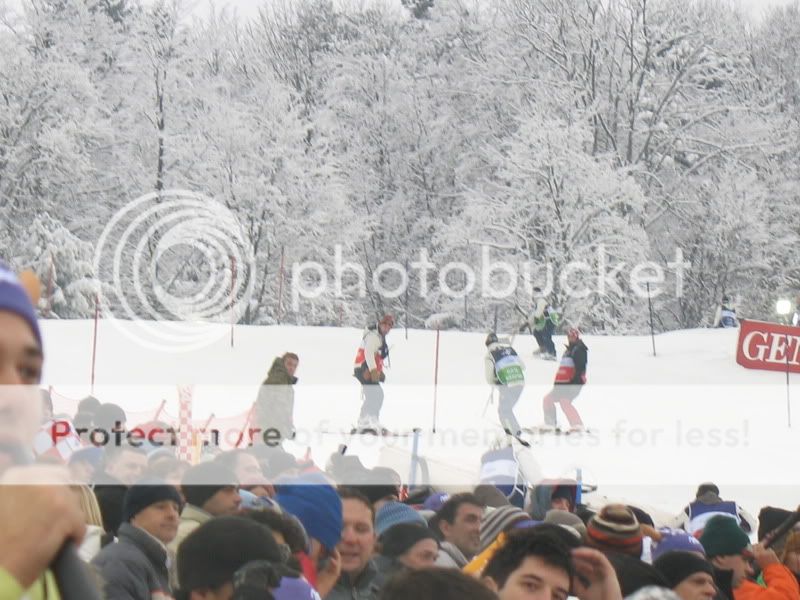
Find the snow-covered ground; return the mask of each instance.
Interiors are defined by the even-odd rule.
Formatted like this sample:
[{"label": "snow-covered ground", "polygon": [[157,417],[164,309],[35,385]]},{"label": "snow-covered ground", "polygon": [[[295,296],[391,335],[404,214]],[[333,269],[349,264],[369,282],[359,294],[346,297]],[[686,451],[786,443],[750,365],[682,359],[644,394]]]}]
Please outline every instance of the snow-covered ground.
[{"label": "snow-covered ground", "polygon": [[[786,379],[783,373],[746,370],[735,363],[737,330],[690,330],[656,336],[657,357],[653,357],[650,337],[584,337],[589,349],[589,382],[575,404],[587,425],[597,431],[595,436],[548,437],[534,442],[533,455],[545,477],[573,476],[580,467],[585,481],[600,485],[594,496],[623,497],[672,514],[686,504],[701,481],[714,480],[725,498],[735,499],[753,513],[765,505],[796,507],[800,502],[800,473],[795,465],[800,454],[800,401],[796,401],[795,429],[787,427]],[[359,388],[352,376],[352,363],[362,332],[353,328],[269,327],[236,326],[233,349],[228,328],[220,324],[214,343],[188,352],[159,351],[136,342],[141,326],[130,322],[99,322],[95,394],[102,400],[116,402],[138,417],[154,413],[163,398],[169,415],[178,415],[177,385],[194,384],[194,420],[203,420],[213,412],[216,422],[246,414],[273,358],[289,350],[300,355],[296,393],[297,455],[309,449],[320,464],[343,442],[368,465],[392,464],[405,477],[411,438],[386,439],[360,438],[334,433],[351,429],[360,405]],[[490,390],[483,379],[484,333],[442,332],[440,338],[438,388],[434,390],[436,332],[423,330],[394,330],[389,336],[391,355],[381,421],[393,430],[422,429],[419,452],[431,461],[437,481],[463,485],[476,482],[480,456],[498,437],[496,404],[485,409]],[[56,390],[56,411],[73,412],[75,400],[89,393],[93,323],[89,321],[43,321],[46,355],[45,381]],[[515,348],[525,360],[527,385],[516,411],[523,426],[542,423],[541,399],[550,387],[557,364],[530,358],[534,340],[528,335],[516,337]],[[791,376],[792,395],[800,399],[800,376]],[[437,399],[436,431],[433,435],[434,395]]]}]

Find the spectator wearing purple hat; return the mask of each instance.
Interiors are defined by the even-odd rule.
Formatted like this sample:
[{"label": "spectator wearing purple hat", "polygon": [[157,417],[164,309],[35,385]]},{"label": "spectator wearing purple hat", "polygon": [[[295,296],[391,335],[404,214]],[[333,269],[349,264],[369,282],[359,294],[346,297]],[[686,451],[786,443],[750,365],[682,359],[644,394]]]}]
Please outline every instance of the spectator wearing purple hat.
[{"label": "spectator wearing purple hat", "polygon": [[657,531],[660,535],[660,539],[654,541],[652,548],[652,560],[654,561],[668,552],[678,551],[693,552],[705,557],[705,550],[698,539],[683,530],[667,528],[662,528]]}]

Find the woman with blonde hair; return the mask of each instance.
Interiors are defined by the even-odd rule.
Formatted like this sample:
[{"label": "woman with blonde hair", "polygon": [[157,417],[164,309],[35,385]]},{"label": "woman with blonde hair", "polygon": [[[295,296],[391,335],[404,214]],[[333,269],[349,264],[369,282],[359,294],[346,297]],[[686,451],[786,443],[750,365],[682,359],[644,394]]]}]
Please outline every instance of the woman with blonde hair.
[{"label": "woman with blonde hair", "polygon": [[77,497],[87,526],[87,531],[83,542],[78,550],[78,554],[83,561],[88,562],[109,542],[113,540],[113,537],[108,536],[103,528],[102,516],[98,502],[94,493],[88,485],[72,485],[71,488]]}]

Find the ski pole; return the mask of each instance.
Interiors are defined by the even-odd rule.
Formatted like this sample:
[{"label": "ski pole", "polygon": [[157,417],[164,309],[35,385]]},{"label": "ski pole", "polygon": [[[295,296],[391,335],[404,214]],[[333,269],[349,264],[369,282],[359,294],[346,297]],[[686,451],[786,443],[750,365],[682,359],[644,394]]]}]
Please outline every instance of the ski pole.
[{"label": "ski pole", "polygon": [[485,417],[486,410],[487,410],[489,405],[493,403],[494,390],[494,386],[490,387],[490,392],[489,394],[482,413],[482,417]]}]

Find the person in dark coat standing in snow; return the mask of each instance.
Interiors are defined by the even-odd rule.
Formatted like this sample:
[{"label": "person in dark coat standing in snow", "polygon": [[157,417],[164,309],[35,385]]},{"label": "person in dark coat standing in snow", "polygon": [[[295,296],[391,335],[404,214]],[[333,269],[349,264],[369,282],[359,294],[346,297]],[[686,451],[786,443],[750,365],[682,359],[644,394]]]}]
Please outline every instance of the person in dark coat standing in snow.
[{"label": "person in dark coat standing in snow", "polygon": [[[288,351],[282,356],[274,359],[267,376],[260,389],[255,408],[255,422],[260,429],[262,434],[270,429],[280,432],[280,440],[293,439],[295,432],[293,417],[294,399],[294,386],[298,380],[295,373],[299,363],[298,355]],[[253,440],[256,444],[259,440]]]},{"label": "person in dark coat standing in snow", "polygon": [[568,344],[560,362],[553,388],[543,399],[543,409],[545,421],[545,429],[555,429],[557,425],[556,402],[560,405],[569,422],[570,429],[574,431],[583,430],[583,423],[579,414],[572,404],[586,382],[586,376],[588,357],[588,349],[580,336],[580,331],[575,327],[570,327],[567,333]]}]

